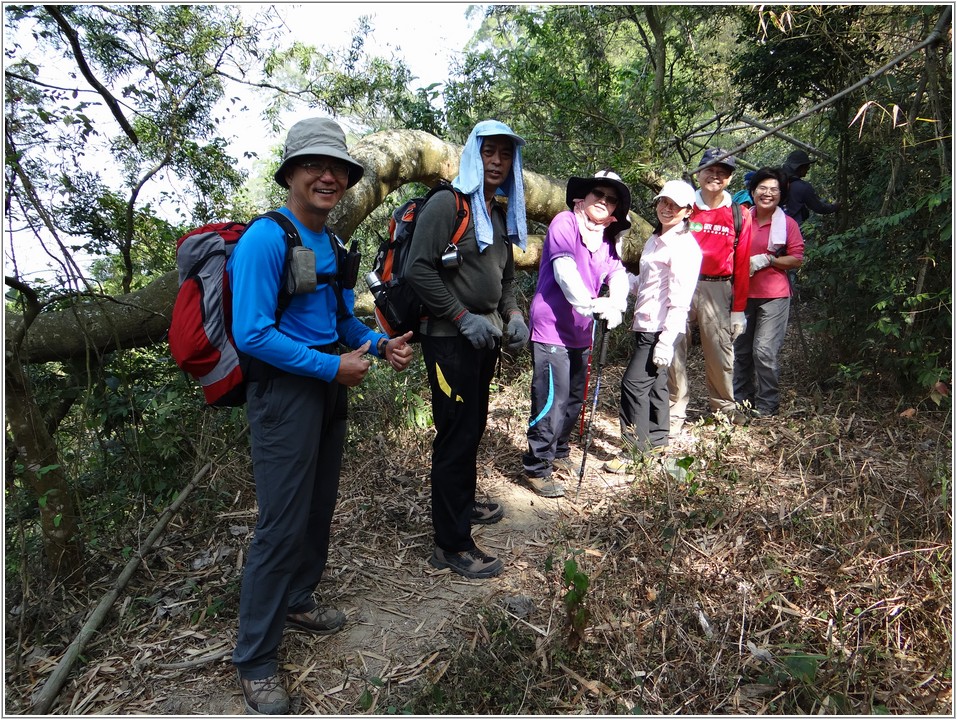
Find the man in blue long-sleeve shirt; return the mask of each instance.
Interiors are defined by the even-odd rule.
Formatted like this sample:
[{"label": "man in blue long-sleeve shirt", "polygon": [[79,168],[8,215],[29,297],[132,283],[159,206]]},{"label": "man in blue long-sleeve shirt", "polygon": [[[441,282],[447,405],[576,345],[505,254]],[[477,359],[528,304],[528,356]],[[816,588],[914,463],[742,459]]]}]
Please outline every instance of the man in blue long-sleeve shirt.
[{"label": "man in blue long-sleeve shirt", "polygon": [[[325,568],[346,430],[347,388],[360,384],[371,365],[369,354],[386,361],[397,371],[405,370],[412,357],[411,334],[393,339],[372,331],[355,318],[337,282],[320,282],[337,275],[339,249],[326,227],[327,217],[346,191],[360,180],[365,169],[348,154],[343,132],[333,120],[312,117],[296,124],[289,130],[282,163],[273,178],[288,191],[287,203],[279,210],[295,224],[303,246],[313,253],[298,276],[317,274],[316,288],[295,294],[276,320],[281,288],[290,286],[285,233],[276,222],[262,219],[252,224],[236,247],[227,265],[232,295],[232,329],[237,348],[250,357],[247,408],[259,517],[244,569],[239,610],[239,628],[234,657],[247,711],[258,714],[288,714],[289,698],[278,677],[278,648],[285,625],[322,635],[337,631],[345,625],[345,615],[335,607],[318,605],[313,595]],[[355,350],[339,355],[339,342]]]}]

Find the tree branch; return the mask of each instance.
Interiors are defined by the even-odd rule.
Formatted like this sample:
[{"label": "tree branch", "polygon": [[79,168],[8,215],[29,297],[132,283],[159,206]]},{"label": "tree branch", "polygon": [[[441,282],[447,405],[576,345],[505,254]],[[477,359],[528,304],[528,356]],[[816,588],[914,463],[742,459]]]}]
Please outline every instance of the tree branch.
[{"label": "tree branch", "polygon": [[56,22],[66,36],[72,49],[79,68],[84,77],[103,99],[124,132],[134,145],[138,145],[138,136],[123,114],[117,101],[105,86],[94,75],[86,60],[80,43],[78,34],[57,6],[45,5],[44,8]]}]

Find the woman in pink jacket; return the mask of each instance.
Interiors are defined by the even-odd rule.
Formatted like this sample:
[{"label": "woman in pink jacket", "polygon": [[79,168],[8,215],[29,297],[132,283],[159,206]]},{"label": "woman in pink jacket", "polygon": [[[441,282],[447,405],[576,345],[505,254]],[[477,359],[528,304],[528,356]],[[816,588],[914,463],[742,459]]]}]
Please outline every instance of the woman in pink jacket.
[{"label": "woman in pink jacket", "polygon": [[786,174],[778,168],[765,167],[758,170],[750,180],[749,189],[753,198],[749,292],[745,313],[747,322],[745,332],[736,339],[733,382],[735,401],[749,410],[753,416],[772,416],[778,413],[780,403],[778,355],[783,344],[788,320],[791,291],[788,273],[800,267],[803,261],[804,243],[798,223],[780,208],[787,198],[788,182]]},{"label": "woman in pink jacket", "polygon": [[667,181],[654,199],[657,219],[655,230],[644,246],[640,259],[638,276],[629,273],[630,289],[636,296],[632,327],[635,343],[635,350],[622,378],[619,416],[623,452],[603,465],[605,472],[622,473],[628,470],[636,456],[669,445],[670,414],[667,370],[673,359],[675,342],[685,331],[689,310],[702,263],[702,253],[690,230],[688,221],[695,199],[694,189],[682,180]]}]

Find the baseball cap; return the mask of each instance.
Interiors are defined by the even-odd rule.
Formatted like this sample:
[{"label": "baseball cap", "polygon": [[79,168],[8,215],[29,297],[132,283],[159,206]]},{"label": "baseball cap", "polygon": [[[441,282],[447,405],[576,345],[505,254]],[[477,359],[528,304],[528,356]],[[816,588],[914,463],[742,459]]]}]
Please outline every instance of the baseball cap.
[{"label": "baseball cap", "polygon": [[736,161],[733,155],[725,157],[716,163],[715,160],[729,153],[726,149],[718,148],[709,148],[703,154],[698,166],[699,170],[707,166],[717,164],[725,166],[733,173],[736,168]]},{"label": "baseball cap", "polygon": [[695,190],[687,183],[681,180],[669,180],[663,186],[661,190],[654,198],[654,200],[665,197],[671,200],[677,205],[681,207],[689,207],[693,206],[695,199]]}]

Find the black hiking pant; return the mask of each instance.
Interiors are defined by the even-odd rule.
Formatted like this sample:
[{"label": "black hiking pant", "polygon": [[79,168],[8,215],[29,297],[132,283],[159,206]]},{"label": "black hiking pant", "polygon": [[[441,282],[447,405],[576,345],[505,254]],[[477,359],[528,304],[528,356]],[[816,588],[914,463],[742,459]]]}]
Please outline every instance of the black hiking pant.
[{"label": "black hiking pant", "polygon": [[444,551],[454,553],[475,549],[475,544],[471,536],[471,517],[476,491],[476,461],[478,448],[487,424],[490,387],[500,349],[475,349],[464,336],[444,337],[423,335],[421,340],[423,355],[431,389],[433,418],[437,435],[433,441],[431,479],[432,516],[436,545]]}]

